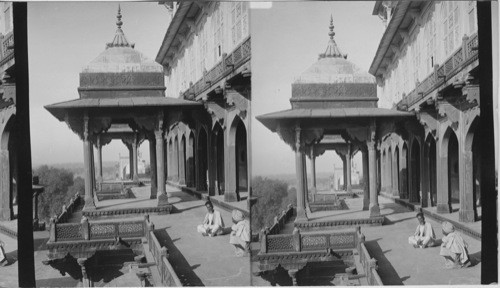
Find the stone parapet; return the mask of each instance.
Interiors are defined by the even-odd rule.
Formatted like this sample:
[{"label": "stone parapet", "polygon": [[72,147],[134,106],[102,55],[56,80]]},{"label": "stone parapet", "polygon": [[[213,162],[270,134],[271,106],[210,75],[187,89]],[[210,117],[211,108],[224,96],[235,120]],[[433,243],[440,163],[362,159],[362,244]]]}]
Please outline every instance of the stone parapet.
[{"label": "stone parapet", "polygon": [[376,217],[363,218],[355,219],[341,219],[321,221],[315,221],[313,222],[309,221],[295,222],[295,227],[299,228],[304,231],[321,231],[326,229],[330,229],[343,228],[357,226],[379,226],[383,225],[385,218],[384,216],[378,216]]}]

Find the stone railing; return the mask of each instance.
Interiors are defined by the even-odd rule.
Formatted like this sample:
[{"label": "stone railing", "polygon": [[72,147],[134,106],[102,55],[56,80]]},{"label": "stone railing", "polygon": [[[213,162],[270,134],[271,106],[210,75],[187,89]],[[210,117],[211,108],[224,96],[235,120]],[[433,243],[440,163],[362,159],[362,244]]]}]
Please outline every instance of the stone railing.
[{"label": "stone railing", "polygon": [[138,238],[147,237],[148,233],[149,216],[147,214],[143,220],[127,221],[103,221],[89,222],[87,218],[83,216],[80,223],[57,223],[54,218],[51,219],[50,228],[49,243],[73,241],[107,240],[122,238]]},{"label": "stone railing", "polygon": [[453,53],[441,66],[437,65],[434,66],[434,71],[420,83],[418,84],[416,88],[403,98],[397,105],[398,109],[403,110],[407,110],[408,108],[424,98],[437,87],[456,74],[465,66],[469,64],[474,60],[478,58],[478,38],[477,34],[474,34],[469,37],[465,35],[462,40],[462,46]]},{"label": "stone railing", "polygon": [[124,190],[125,186],[123,182],[107,182],[103,181],[98,183],[97,184],[99,193],[105,193],[120,192]]},{"label": "stone railing", "polygon": [[181,94],[184,99],[194,100],[197,96],[206,90],[232,72],[241,65],[245,62],[250,59],[251,53],[251,44],[250,37],[247,37],[243,42],[232,51],[229,55],[223,54],[222,60],[217,63],[208,71],[198,81],[193,84],[185,91]]},{"label": "stone railing", "polygon": [[78,191],[70,200],[68,204],[69,205],[63,205],[62,210],[60,214],[55,216],[55,222],[58,223],[66,223],[71,215],[82,202],[82,198],[79,194]]},{"label": "stone railing", "polygon": [[[360,259],[360,262],[363,267],[367,281],[369,286],[383,286],[383,283],[377,271],[378,268],[376,259],[371,257],[365,245],[365,238],[363,234],[360,235],[357,247]],[[360,233],[358,231],[358,236]]]},{"label": "stone railing", "polygon": [[158,286],[179,287],[183,286],[180,280],[174,270],[168,259],[169,255],[167,248],[163,246],[163,248],[160,244],[154,233],[154,225],[151,223],[149,227],[148,240],[149,245],[149,249],[152,254],[158,269],[162,284]]},{"label": "stone railing", "polygon": [[288,220],[293,216],[294,212],[293,206],[289,203],[286,210],[284,210],[276,216],[274,217],[274,221],[273,225],[269,228],[266,227],[265,230],[268,230],[267,235],[271,235],[278,234],[283,228]]},{"label": "stone railing", "polygon": [[331,231],[324,233],[309,232],[301,233],[299,229],[295,228],[292,234],[269,235],[265,233],[262,234],[260,241],[260,253],[304,252],[313,251],[323,251],[339,249],[357,249],[362,235],[358,229],[356,228],[351,231]]},{"label": "stone railing", "polygon": [[4,64],[8,61],[14,58],[14,49],[12,48],[14,45],[14,37],[13,32],[9,32],[8,34],[4,35],[0,35],[0,40],[1,44],[0,51],[0,65]]}]

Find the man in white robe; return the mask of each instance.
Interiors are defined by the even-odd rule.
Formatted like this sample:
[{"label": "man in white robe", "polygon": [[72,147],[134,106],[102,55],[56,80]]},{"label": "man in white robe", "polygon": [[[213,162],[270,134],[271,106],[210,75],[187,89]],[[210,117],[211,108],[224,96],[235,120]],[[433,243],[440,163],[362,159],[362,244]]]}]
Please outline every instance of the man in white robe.
[{"label": "man in white robe", "polygon": [[234,224],[231,228],[230,241],[228,242],[234,246],[236,256],[241,257],[246,255],[249,250],[251,238],[250,228],[250,224],[248,220],[244,216],[242,212],[238,210],[233,210],[232,215],[232,219]]},{"label": "man in white robe", "polygon": [[453,224],[446,221],[442,223],[443,236],[441,246],[440,255],[444,257],[446,261],[446,268],[462,268],[469,267],[471,264],[468,253],[468,245],[461,236],[458,232],[455,232]]},{"label": "man in white robe", "polygon": [[430,223],[425,221],[424,215],[421,212],[416,215],[419,223],[413,236],[410,236],[408,240],[409,244],[413,245],[414,248],[425,248],[434,246],[435,242],[435,234],[432,227]]},{"label": "man in white robe", "polygon": [[209,236],[213,237],[222,234],[224,230],[224,224],[220,212],[213,208],[213,204],[208,200],[205,204],[208,211],[206,215],[202,224],[197,226],[197,231],[204,236]]}]

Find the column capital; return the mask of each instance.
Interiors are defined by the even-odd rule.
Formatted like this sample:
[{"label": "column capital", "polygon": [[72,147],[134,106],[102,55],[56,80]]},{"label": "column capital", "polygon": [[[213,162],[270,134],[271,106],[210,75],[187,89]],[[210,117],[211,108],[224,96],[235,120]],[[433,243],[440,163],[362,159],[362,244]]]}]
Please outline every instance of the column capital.
[{"label": "column capital", "polygon": [[161,130],[155,130],[154,133],[156,140],[163,140],[163,131]]},{"label": "column capital", "polygon": [[83,139],[84,141],[88,141],[89,139],[89,117],[87,113],[85,112],[83,119]]},{"label": "column capital", "polygon": [[376,142],[374,141],[367,141],[366,145],[368,150],[370,151],[374,151],[376,148]]},{"label": "column capital", "polygon": [[296,151],[300,151],[302,146],[303,146],[301,142],[301,130],[302,130],[299,125],[296,125],[295,129],[294,127],[295,135],[295,147]]}]

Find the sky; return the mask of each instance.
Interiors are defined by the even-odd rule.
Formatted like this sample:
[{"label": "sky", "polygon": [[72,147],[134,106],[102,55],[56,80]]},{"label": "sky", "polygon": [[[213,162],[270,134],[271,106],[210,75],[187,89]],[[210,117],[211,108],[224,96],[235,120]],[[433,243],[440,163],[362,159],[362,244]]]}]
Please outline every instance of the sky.
[{"label": "sky", "polygon": [[[42,107],[46,105],[79,98],[77,91],[80,70],[104,50],[105,44],[112,41],[116,28],[117,2],[56,2],[32,3],[28,3],[28,29],[32,160],[34,165],[77,162],[83,162],[83,142],[68,127],[64,122],[60,122]],[[383,24],[377,16],[371,15],[374,2],[273,2],[271,9],[252,9],[250,15],[252,46],[252,112],[254,116],[290,108],[291,82],[316,61],[319,53],[324,52],[328,41],[329,23],[332,14],[336,33],[335,39],[342,52],[348,54],[348,59],[364,70],[368,70],[383,32]],[[121,2],[123,30],[129,41],[136,44],[135,48],[151,59],[155,58],[168,26],[169,18],[166,8],[155,2],[143,3]],[[276,135],[253,118],[252,131],[253,175],[294,173],[295,165],[292,150]],[[118,161],[119,154],[128,155],[128,151],[120,141],[116,140],[103,147],[103,161]],[[332,163],[340,161],[334,153],[326,153],[324,157],[317,158],[317,172],[332,171]],[[144,159],[149,162],[148,145],[146,140],[139,149]]]},{"label": "sky", "polygon": [[[372,61],[384,30],[382,21],[371,13],[376,2],[359,2],[355,1],[345,2],[274,2],[271,9],[256,9],[251,11],[252,57],[252,162],[253,176],[295,173],[295,159],[292,149],[281,140],[277,134],[270,131],[253,117],[290,108],[291,84],[299,75],[317,61],[319,54],[325,51],[329,38],[330,15],[333,17],[335,40],[342,53],[348,53],[348,59],[367,72]],[[341,166],[340,158],[332,151],[316,159],[316,173],[333,171],[333,165]],[[361,157],[356,156],[357,162],[361,162]]]},{"label": "sky", "polygon": [[[98,56],[105,48],[105,44],[112,41],[115,34],[118,2],[76,2],[72,3],[62,2],[29,2],[28,7],[28,25],[30,109],[32,160],[34,167],[44,164],[83,162],[83,144],[79,138],[64,122],[60,122],[42,107],[46,105],[78,98],[79,74],[82,68]],[[140,3],[125,2],[120,4],[123,24],[122,28],[129,42],[136,43],[135,49],[154,61],[168,26],[169,16],[166,8],[156,2]],[[128,151],[120,140],[115,140],[103,147],[103,161],[119,161],[119,153],[128,156]],[[146,140],[139,149],[144,158],[149,162],[149,146]]]}]

